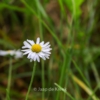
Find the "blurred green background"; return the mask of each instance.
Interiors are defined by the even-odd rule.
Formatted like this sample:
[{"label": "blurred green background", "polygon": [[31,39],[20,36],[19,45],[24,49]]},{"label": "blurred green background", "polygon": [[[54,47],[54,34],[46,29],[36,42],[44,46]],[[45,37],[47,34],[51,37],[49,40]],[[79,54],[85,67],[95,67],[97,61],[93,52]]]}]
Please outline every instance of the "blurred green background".
[{"label": "blurred green background", "polygon": [[[0,0],[0,50],[14,50],[21,49],[24,40],[28,39],[36,41],[36,38],[39,37],[44,41],[46,42],[50,41],[52,50],[49,60],[44,61],[42,59],[41,62],[37,64],[34,81],[33,82],[31,91],[29,95],[29,100],[100,100],[100,42],[100,0]],[[20,59],[12,59],[12,68],[13,66],[12,75],[10,93],[11,100],[24,100],[30,82],[32,69],[34,62],[29,61],[26,56],[22,56],[24,57]],[[4,57],[0,56],[0,100],[6,100],[6,90],[8,82],[8,73],[10,60],[9,57]],[[66,88],[67,92],[62,91],[52,91],[48,90],[43,92],[44,91],[34,91],[34,87],[38,90],[40,88],[54,88],[58,86],[63,87],[61,88]],[[53,83],[57,83],[59,85],[56,85]],[[70,98],[71,95],[74,99]]]}]

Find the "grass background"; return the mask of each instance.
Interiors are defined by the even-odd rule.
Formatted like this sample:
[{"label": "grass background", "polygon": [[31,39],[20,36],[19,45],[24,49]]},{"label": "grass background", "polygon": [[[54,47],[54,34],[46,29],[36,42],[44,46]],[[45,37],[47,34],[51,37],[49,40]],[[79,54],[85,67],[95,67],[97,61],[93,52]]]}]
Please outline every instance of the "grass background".
[{"label": "grass background", "polygon": [[[6,50],[21,49],[24,40],[28,39],[36,41],[36,38],[39,37],[44,41],[46,42],[50,41],[52,49],[52,53],[49,60],[43,61],[42,59],[40,63],[37,63],[36,68],[34,80],[32,84],[32,88],[29,95],[29,100],[99,100],[100,96],[100,41],[99,43],[100,37],[99,31],[100,29],[100,12],[99,7],[100,1],[98,0],[41,0],[0,0],[0,50]],[[25,55],[23,58],[18,60],[12,59],[12,72],[11,79],[10,96],[11,100],[24,100],[30,82],[32,70],[34,62],[30,63],[30,62]],[[8,73],[10,60],[9,57],[0,57],[0,99],[5,100],[6,94],[6,90],[8,82]],[[49,91],[51,90],[43,91],[37,91],[40,88],[44,88],[48,89],[53,88],[57,88],[61,91]],[[35,91],[34,88],[38,89]]]}]

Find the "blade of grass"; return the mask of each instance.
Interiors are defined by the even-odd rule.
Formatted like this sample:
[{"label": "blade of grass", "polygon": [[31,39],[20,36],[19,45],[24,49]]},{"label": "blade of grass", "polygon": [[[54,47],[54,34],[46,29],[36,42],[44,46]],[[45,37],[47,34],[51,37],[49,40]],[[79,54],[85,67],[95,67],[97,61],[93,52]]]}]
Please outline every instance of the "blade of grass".
[{"label": "blade of grass", "polygon": [[[88,95],[92,95],[93,93],[92,90],[91,90],[79,79],[74,75],[71,75],[71,76],[75,83],[76,82]],[[92,97],[93,100],[100,100],[94,95]]]},{"label": "blade of grass", "polygon": [[[98,73],[95,65],[93,61],[92,60],[91,65],[92,69],[97,82],[98,85],[100,82],[99,74]],[[100,87],[99,88],[100,90]]]},{"label": "blade of grass", "polygon": [[87,100],[91,100],[92,96],[96,94],[95,93],[97,90],[98,89],[100,88],[100,82],[93,91],[93,93],[89,96]]},{"label": "blade of grass", "polygon": [[67,91],[56,83],[54,83],[57,87],[69,97],[73,100],[77,100],[75,98],[71,96],[68,92],[65,92]]},{"label": "blade of grass", "polygon": [[90,87],[89,83],[88,82],[82,72],[80,68],[79,69],[79,65],[78,67],[76,63],[73,59],[72,61],[73,63],[76,68],[83,79],[88,86]]}]

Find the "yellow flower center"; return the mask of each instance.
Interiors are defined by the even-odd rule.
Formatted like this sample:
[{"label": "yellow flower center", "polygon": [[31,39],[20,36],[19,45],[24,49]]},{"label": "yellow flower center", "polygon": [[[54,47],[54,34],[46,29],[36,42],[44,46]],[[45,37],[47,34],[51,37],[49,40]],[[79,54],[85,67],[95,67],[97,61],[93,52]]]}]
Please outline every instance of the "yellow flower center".
[{"label": "yellow flower center", "polygon": [[42,47],[38,44],[34,44],[34,46],[33,44],[31,49],[32,51],[37,53],[41,51]]}]

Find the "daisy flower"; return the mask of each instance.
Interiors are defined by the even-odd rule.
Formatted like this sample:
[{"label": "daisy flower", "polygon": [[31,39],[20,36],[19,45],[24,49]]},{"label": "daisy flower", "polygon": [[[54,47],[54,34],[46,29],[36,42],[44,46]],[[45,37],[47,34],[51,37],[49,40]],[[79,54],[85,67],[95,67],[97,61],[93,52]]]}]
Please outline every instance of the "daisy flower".
[{"label": "daisy flower", "polygon": [[40,62],[40,58],[42,58],[44,60],[49,59],[50,54],[51,54],[50,50],[52,50],[50,47],[50,46],[49,42],[45,43],[43,42],[45,41],[40,42],[40,38],[37,38],[36,43],[32,40],[30,40],[26,39],[28,40],[23,42],[24,46],[22,48],[23,50],[21,51],[25,52],[22,54],[24,55],[28,54],[27,58],[31,60],[29,61],[36,61]]},{"label": "daisy flower", "polygon": [[14,56],[15,59],[22,58],[22,56],[23,56],[21,51],[19,50],[11,50],[3,51],[5,50],[0,50],[0,56],[8,56],[6,55]]}]

